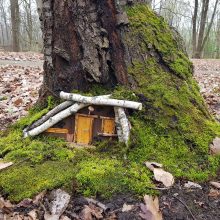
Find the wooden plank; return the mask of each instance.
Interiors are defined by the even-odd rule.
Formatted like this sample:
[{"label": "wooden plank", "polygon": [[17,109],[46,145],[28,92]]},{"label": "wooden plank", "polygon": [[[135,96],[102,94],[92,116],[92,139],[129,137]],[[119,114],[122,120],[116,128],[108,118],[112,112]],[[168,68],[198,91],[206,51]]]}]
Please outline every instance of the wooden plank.
[{"label": "wooden plank", "polygon": [[79,116],[90,118],[98,118],[99,116],[98,115],[94,115],[80,114],[76,114]]},{"label": "wooden plank", "polygon": [[68,129],[58,128],[50,128],[45,131],[48,133],[54,133],[65,134],[69,133]]},{"label": "wooden plank", "polygon": [[98,133],[99,136],[108,137],[117,137],[119,135],[115,134],[110,134],[102,133]]}]

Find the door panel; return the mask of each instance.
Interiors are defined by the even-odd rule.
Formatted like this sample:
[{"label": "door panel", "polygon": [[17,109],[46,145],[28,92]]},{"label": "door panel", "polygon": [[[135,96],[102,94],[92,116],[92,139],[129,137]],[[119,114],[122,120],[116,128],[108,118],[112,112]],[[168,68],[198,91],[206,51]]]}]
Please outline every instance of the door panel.
[{"label": "door panel", "polygon": [[115,134],[115,120],[113,119],[103,119],[103,125],[102,123],[103,128],[102,129],[104,134]]},{"label": "door panel", "polygon": [[76,135],[75,139],[76,143],[81,144],[90,144],[92,140],[92,133],[93,121],[94,119],[90,117],[78,115],[76,115],[76,132],[75,136]]}]

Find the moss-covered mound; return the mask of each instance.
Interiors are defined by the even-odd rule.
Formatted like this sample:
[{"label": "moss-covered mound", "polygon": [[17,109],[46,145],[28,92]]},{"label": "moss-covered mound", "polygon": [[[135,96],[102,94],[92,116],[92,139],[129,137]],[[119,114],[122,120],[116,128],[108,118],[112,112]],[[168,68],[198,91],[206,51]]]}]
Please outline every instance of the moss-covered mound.
[{"label": "moss-covered mound", "polygon": [[[192,65],[187,56],[177,42],[177,38],[172,29],[164,22],[163,18],[156,16],[144,3],[126,9],[130,22],[130,29],[124,35],[124,40],[133,53],[133,61],[128,67],[128,72],[135,82],[132,92],[122,87],[117,87],[112,92],[114,97],[141,101],[144,107],[141,112],[130,112],[130,119],[132,126],[132,134],[130,139],[129,148],[117,143],[98,143],[96,149],[70,149],[63,140],[42,137],[22,139],[22,130],[26,125],[30,124],[50,109],[51,104],[45,109],[41,111],[34,109],[27,118],[21,120],[11,128],[8,134],[2,134],[0,141],[0,157],[15,162],[14,166],[0,172],[0,194],[8,195],[11,200],[18,201],[26,197],[30,197],[43,190],[63,186],[73,191],[82,193],[87,196],[93,195],[110,196],[115,193],[128,191],[140,195],[153,192],[148,189],[153,187],[152,178],[152,173],[143,166],[143,161],[155,161],[163,164],[165,168],[179,178],[185,178],[198,181],[203,181],[215,175],[220,163],[220,158],[209,155],[209,145],[214,137],[220,134],[220,127],[212,118],[208,112],[201,96],[197,85],[192,76]],[[104,88],[95,86],[88,93],[96,94],[110,93]]]}]

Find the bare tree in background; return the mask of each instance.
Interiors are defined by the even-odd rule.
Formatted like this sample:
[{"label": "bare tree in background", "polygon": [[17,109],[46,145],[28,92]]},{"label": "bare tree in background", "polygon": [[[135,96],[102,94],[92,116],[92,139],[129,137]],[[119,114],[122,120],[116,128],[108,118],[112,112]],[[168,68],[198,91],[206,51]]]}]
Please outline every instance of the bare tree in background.
[{"label": "bare tree in background", "polygon": [[[4,1],[2,0],[0,0],[0,7],[1,17],[3,21],[4,24],[4,28],[2,24],[1,25],[2,36],[3,46],[6,43],[8,43],[9,37],[9,30],[7,20],[7,16],[5,8]],[[4,30],[5,28],[5,32],[4,34]],[[6,36],[6,40],[5,38]]]},{"label": "bare tree in background", "polygon": [[[216,0],[215,3],[214,8],[211,19],[208,25],[207,24],[207,18],[209,6],[210,1],[208,0],[203,0],[202,3],[202,8],[200,20],[200,25],[198,33],[198,39],[197,43],[195,42],[197,37],[196,36],[197,34],[195,33],[197,29],[196,22],[197,24],[198,14],[198,2],[199,1],[195,0],[195,6],[193,20],[193,58],[200,58],[202,57],[202,53],[204,49],[206,43],[208,39],[213,23],[216,13],[219,0]],[[205,32],[206,28],[207,30],[205,34]]]},{"label": "bare tree in background", "polygon": [[25,29],[26,32],[28,37],[28,45],[29,43],[28,48],[30,50],[32,50],[33,44],[33,25],[32,8],[32,0],[23,0],[23,7],[25,12],[25,16],[23,16],[25,21],[23,22]]},{"label": "bare tree in background", "polygon": [[20,18],[19,7],[18,0],[10,0],[11,19],[12,31],[12,39],[13,51],[18,52],[20,51],[20,42],[19,38],[20,26]]},{"label": "bare tree in background", "polygon": [[195,0],[194,8],[194,12],[192,20],[192,43],[193,53],[193,57],[194,57],[196,52],[197,46],[197,26],[198,10],[199,4],[198,0]]},{"label": "bare tree in background", "polygon": [[216,54],[215,58],[218,59],[220,58],[220,14],[218,14],[217,22],[216,35],[216,44],[217,42],[216,50]]}]

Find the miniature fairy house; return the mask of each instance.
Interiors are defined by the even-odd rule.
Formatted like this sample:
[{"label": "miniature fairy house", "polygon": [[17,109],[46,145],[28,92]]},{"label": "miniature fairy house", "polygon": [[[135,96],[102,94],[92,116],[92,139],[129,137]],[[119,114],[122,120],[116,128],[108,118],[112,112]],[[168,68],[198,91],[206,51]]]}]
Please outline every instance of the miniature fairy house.
[{"label": "miniature fairy house", "polygon": [[119,141],[127,143],[129,138],[130,130],[130,125],[124,109],[129,108],[138,110],[142,110],[142,103],[124,100],[111,99],[110,95],[90,97],[80,95],[61,92],[60,97],[69,101],[66,101],[56,107],[40,119],[28,127],[23,132],[25,137],[38,135],[44,133],[47,135],[61,137],[70,142],[74,142],[78,144],[88,145],[95,141],[99,141],[109,139],[114,139],[118,138]]}]

